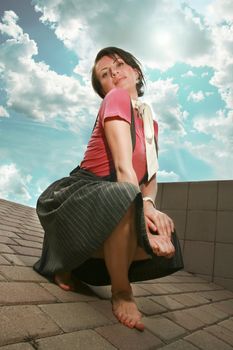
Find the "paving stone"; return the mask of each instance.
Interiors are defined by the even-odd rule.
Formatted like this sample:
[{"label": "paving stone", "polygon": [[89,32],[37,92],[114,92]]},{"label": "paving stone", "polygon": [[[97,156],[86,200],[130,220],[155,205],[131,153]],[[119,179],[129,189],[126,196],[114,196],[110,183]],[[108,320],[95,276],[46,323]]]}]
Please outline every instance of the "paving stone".
[{"label": "paving stone", "polygon": [[222,300],[229,299],[233,298],[233,292],[226,290],[218,290],[216,291],[202,292],[198,292],[198,296],[199,295],[209,300],[210,301],[217,301]]},{"label": "paving stone", "polygon": [[233,332],[232,332],[224,327],[222,327],[218,325],[214,325],[209,327],[208,327],[204,329],[204,330],[222,340],[228,343],[228,344],[233,346]]},{"label": "paving stone", "polygon": [[0,254],[0,265],[10,265],[10,262],[2,256]]},{"label": "paving stone", "polygon": [[110,299],[111,297],[111,286],[107,285],[108,286],[100,286],[88,285],[95,295],[96,294],[99,298],[104,299]]},{"label": "paving stone", "polygon": [[172,298],[173,297],[167,296],[154,296],[156,297],[150,296],[149,298],[157,303],[161,304],[163,306],[167,309],[169,310],[173,310],[180,309],[184,307],[183,305]]},{"label": "paving stone", "polygon": [[34,230],[23,227],[21,229],[21,233],[24,233],[30,235],[39,237],[43,237],[44,235],[44,231],[42,230]]},{"label": "paving stone", "polygon": [[88,349],[101,350],[112,350],[117,349],[102,337],[93,330],[83,330],[81,331],[56,336],[42,339],[36,341],[36,345],[38,346],[38,350],[76,350],[85,349],[90,350]]},{"label": "paving stone", "polygon": [[0,228],[0,236],[3,236],[13,238],[19,238],[15,232],[16,231],[15,229],[13,233],[10,229],[8,230],[1,230]]},{"label": "paving stone", "polygon": [[190,343],[187,342],[183,340],[178,340],[166,346],[159,349],[163,350],[198,350],[198,348]]},{"label": "paving stone", "polygon": [[224,327],[231,331],[232,333],[233,331],[233,318],[226,320],[219,323],[218,325],[222,327]]},{"label": "paving stone", "polygon": [[168,294],[167,290],[161,285],[159,286],[155,284],[147,284],[149,283],[145,284],[143,283],[142,282],[141,287],[149,292],[151,293],[149,294],[157,295],[161,295]]},{"label": "paving stone", "polygon": [[47,280],[46,279],[37,273],[31,268],[30,267],[10,266],[0,266],[0,273],[2,273],[8,280],[17,281],[45,282]]},{"label": "paving stone", "polygon": [[18,229],[13,223],[9,222],[9,224],[1,224],[0,222],[0,232],[3,231],[11,231],[13,232]]},{"label": "paving stone", "polygon": [[15,241],[8,237],[4,236],[0,236],[0,241],[1,243],[10,244],[15,244]]},{"label": "paving stone", "polygon": [[179,326],[170,320],[163,317],[147,317],[142,319],[147,329],[160,338],[164,341],[167,342],[182,336],[186,334],[187,332],[183,327]]},{"label": "paving stone", "polygon": [[9,217],[9,211],[8,213],[4,213],[6,214],[2,217],[1,218],[1,224],[3,225],[7,225],[8,227],[8,225],[12,226],[17,227],[21,225],[22,220],[21,220],[14,218],[11,214]]},{"label": "paving stone", "polygon": [[179,276],[186,277],[192,277],[193,275],[193,274],[184,270],[181,270],[173,274],[173,276],[178,276],[181,277]]},{"label": "paving stone", "polygon": [[0,281],[6,281],[6,278],[2,275],[0,273]]},{"label": "paving stone", "polygon": [[205,324],[200,320],[196,318],[191,315],[185,310],[178,310],[180,311],[176,311],[164,314],[163,316],[168,318],[186,329],[190,331],[193,331],[203,327]]},{"label": "paving stone", "polygon": [[151,350],[164,343],[160,339],[152,334],[145,329],[143,333],[135,329],[131,329],[127,327],[120,324],[112,325],[97,328],[94,330],[106,339],[118,349],[125,350],[133,349],[136,350]]},{"label": "paving stone", "polygon": [[149,298],[144,297],[140,297],[135,299],[137,305],[139,310],[144,314],[149,316],[150,315],[154,315],[159,314],[166,311],[166,308],[153,301]]},{"label": "paving stone", "polygon": [[[154,283],[159,283],[159,284],[161,283],[163,284],[166,283],[164,284],[169,283],[176,283],[180,282],[180,278],[177,276],[171,275],[173,276],[168,275],[170,276],[161,277],[163,278],[158,278],[154,280],[156,282]],[[146,283],[146,282],[147,281],[143,282]]]},{"label": "paving stone", "polygon": [[17,234],[19,237],[20,238],[24,240],[34,241],[36,242],[43,243],[43,238],[39,237],[26,234],[20,233]]},{"label": "paving stone", "polygon": [[151,295],[149,294],[151,293],[146,290],[140,285],[132,283],[131,285],[134,297],[138,297],[145,296]]},{"label": "paving stone", "polygon": [[109,323],[109,320],[96,310],[88,304],[83,302],[78,302],[76,303],[55,304],[49,305],[42,305],[41,309],[49,315],[65,332],[70,332],[72,331],[101,326]]},{"label": "paving stone", "polygon": [[207,283],[180,283],[179,286],[180,291],[183,292],[189,292],[206,291],[212,290],[214,289],[212,285],[213,284]]},{"label": "paving stone", "polygon": [[40,285],[44,288],[49,291],[49,293],[53,295],[59,300],[62,302],[67,302],[86,301],[92,301],[99,300],[99,298],[95,295],[90,293],[89,291],[89,295],[86,290],[80,288],[78,289],[74,292],[68,291],[70,292],[66,292],[56,285],[52,283],[41,283]]},{"label": "paving stone", "polygon": [[32,350],[36,349],[33,347],[28,343],[27,343],[23,342],[25,343],[20,343],[8,345],[1,347],[1,350]]},{"label": "paving stone", "polygon": [[108,300],[100,300],[87,303],[99,312],[103,314],[106,318],[108,318],[111,323],[118,323],[118,321],[114,315],[113,314],[112,309],[112,305],[110,301]]},{"label": "paving stone", "polygon": [[218,302],[212,304],[213,307],[218,309],[229,315],[233,315],[233,299],[230,300]]},{"label": "paving stone", "polygon": [[31,256],[36,257],[40,257],[41,255],[41,249],[32,248],[19,246],[15,246],[11,245],[11,248],[16,252],[23,255]]},{"label": "paving stone", "polygon": [[38,259],[38,257],[28,256],[21,255],[15,254],[2,254],[4,258],[5,258],[13,265],[24,266],[28,266],[32,267]]},{"label": "paving stone", "polygon": [[0,243],[0,253],[14,253],[14,251],[5,244]]},{"label": "paving stone", "polygon": [[232,350],[232,347],[227,344],[221,340],[212,335],[205,331],[201,331],[198,331],[184,338],[185,340],[189,341],[201,349],[206,350]]},{"label": "paving stone", "polygon": [[[171,283],[177,283],[175,284],[184,283],[204,283],[207,281],[201,277],[197,277],[196,275],[194,276],[179,276],[181,277],[177,276],[176,278],[177,280]],[[178,284],[177,287],[179,286]]]},{"label": "paving stone", "polygon": [[15,242],[22,246],[27,247],[37,248],[42,249],[42,244],[38,242],[26,240],[24,239],[19,239],[15,238]]},{"label": "paving stone", "polygon": [[35,283],[25,282],[0,282],[0,305],[15,304],[21,304],[26,303],[24,304],[32,303],[53,302],[57,299],[39,285]]},{"label": "paving stone", "polygon": [[179,293],[182,291],[179,289],[179,285],[173,286],[175,285],[169,284],[157,284],[157,287],[162,287],[162,289],[164,289],[167,293],[168,294],[175,293]]},{"label": "paving stone", "polygon": [[2,254],[2,256],[10,263],[8,264],[19,266],[25,266],[25,263],[21,260],[21,256],[19,256],[15,254]]},{"label": "paving stone", "polygon": [[32,339],[36,337],[41,337],[59,334],[61,331],[57,325],[45,314],[36,306],[30,305],[20,305],[16,306],[5,306],[0,308],[0,327],[1,331],[0,338],[0,346],[24,341],[27,339]]},{"label": "paving stone", "polygon": [[194,294],[196,293],[188,293],[186,294],[182,294],[172,295],[171,298],[177,301],[185,306],[190,307],[208,303],[208,300],[200,296],[196,295]]},{"label": "paving stone", "polygon": [[227,314],[221,311],[214,308],[210,305],[205,305],[199,307],[187,309],[187,312],[192,316],[199,319],[200,320],[206,324],[211,324],[219,321],[227,317]]}]

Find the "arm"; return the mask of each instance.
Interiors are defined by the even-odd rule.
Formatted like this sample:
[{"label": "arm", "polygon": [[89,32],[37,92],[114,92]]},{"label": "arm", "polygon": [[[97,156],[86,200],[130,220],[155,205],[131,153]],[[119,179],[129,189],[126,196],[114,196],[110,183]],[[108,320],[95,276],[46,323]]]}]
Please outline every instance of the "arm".
[{"label": "arm", "polygon": [[[167,215],[156,209],[150,201],[144,201],[144,211],[146,222],[150,231],[156,231],[161,235],[165,235],[171,237],[171,234],[174,230],[174,224],[171,218]],[[146,183],[141,186],[142,196],[145,197],[147,196],[152,198],[155,201],[157,190],[157,184],[156,175],[154,175],[149,182]]]},{"label": "arm", "polygon": [[[117,177],[117,182],[128,182],[134,184],[140,190],[136,174],[133,167],[132,160],[132,145],[130,129],[130,124],[124,120],[120,119],[107,118],[104,123],[104,129],[106,138],[112,155]],[[150,244],[153,250],[157,255],[171,257],[174,253],[174,248],[170,240],[167,236],[155,236],[150,233],[148,229],[148,222],[146,219],[146,228]],[[155,180],[145,185],[144,191],[149,191],[154,186]],[[149,213],[149,207],[144,207],[145,218],[147,217],[147,213]],[[155,208],[151,205],[154,213]],[[145,206],[147,206],[148,202],[145,202]],[[145,192],[148,194],[150,192]]]},{"label": "arm", "polygon": [[128,182],[133,184],[139,188],[137,177],[133,167],[132,160],[132,145],[130,129],[130,124],[122,119],[106,118],[104,124],[104,128],[105,134],[112,156],[116,172],[118,182]]}]

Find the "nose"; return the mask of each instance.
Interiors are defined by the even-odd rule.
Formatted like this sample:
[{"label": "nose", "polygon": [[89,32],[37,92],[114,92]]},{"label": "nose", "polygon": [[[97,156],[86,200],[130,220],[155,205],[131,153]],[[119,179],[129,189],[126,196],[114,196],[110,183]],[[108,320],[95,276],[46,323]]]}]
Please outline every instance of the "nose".
[{"label": "nose", "polygon": [[112,67],[111,69],[111,73],[112,77],[115,77],[119,72],[118,68],[116,67]]}]

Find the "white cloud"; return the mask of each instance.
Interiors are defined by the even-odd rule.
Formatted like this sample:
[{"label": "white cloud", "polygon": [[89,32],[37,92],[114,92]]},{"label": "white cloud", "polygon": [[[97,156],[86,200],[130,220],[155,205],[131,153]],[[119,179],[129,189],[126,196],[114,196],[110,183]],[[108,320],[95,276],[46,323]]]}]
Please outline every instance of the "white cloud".
[{"label": "white cloud", "polygon": [[[227,72],[232,72],[233,48],[233,31],[232,27],[233,19],[233,11],[232,0],[201,1],[187,0],[186,2],[163,0],[157,2],[153,0],[137,1],[126,0],[122,6],[117,2],[90,0],[87,5],[85,0],[76,1],[72,0],[33,0],[36,10],[42,13],[41,20],[52,27],[57,36],[70,49],[76,52],[80,60],[75,70],[88,82],[89,73],[93,58],[100,48],[111,45],[122,47],[130,51],[143,62],[145,66],[165,70],[178,62],[183,62],[192,66],[200,67],[207,66],[213,68],[215,73],[212,79],[213,85],[217,87],[222,98],[226,103],[228,108],[232,108],[233,92],[232,86],[227,87],[218,80],[225,75],[232,84],[233,76]],[[135,18],[143,25],[135,26]],[[125,28],[133,28],[133,30],[125,30]]]},{"label": "white cloud", "polygon": [[0,57],[0,64],[3,69],[1,75],[7,94],[7,106],[12,109],[38,121],[50,122],[56,125],[56,121],[52,121],[55,117],[62,118],[63,122],[69,125],[72,130],[78,132],[87,123],[86,119],[90,118],[90,113],[96,110],[97,98],[89,85],[82,85],[75,78],[64,75],[59,75],[43,62],[36,62],[33,57],[37,55],[38,51],[35,41],[30,39],[27,33],[23,33],[20,27],[16,24],[17,17],[11,10],[4,13],[3,22],[4,33],[12,37],[1,44]]},{"label": "white cloud", "polygon": [[[227,151],[232,151],[233,147],[233,111],[229,111],[228,113],[224,111],[221,110],[217,112],[217,116],[212,118],[196,118],[193,125],[195,129],[199,132],[209,135],[214,139],[224,144],[224,149],[229,150]],[[217,147],[219,147],[219,144],[217,144]]]},{"label": "white cloud", "polygon": [[203,91],[201,91],[195,92],[191,91],[187,98],[188,101],[199,102],[205,99],[205,95],[204,95]]},{"label": "white cloud", "polygon": [[[104,0],[100,2],[96,0],[90,0],[88,3],[84,0],[77,1],[73,0],[56,0],[32,0],[36,10],[42,13],[41,20],[53,28],[58,38],[70,49],[76,52],[81,61],[76,70],[83,74],[90,68],[94,56],[99,49],[106,46],[119,46],[133,52],[138,57],[148,66],[153,68],[166,69],[178,61],[193,63],[203,61],[203,56],[210,56],[212,48],[212,43],[209,29],[192,9],[185,5],[181,7],[179,1],[172,1],[166,0],[156,1],[152,0],[138,1],[127,0],[122,3]],[[135,19],[140,25],[135,26]]]},{"label": "white cloud", "polygon": [[203,72],[201,75],[201,77],[204,77],[209,75],[209,73],[207,72]]},{"label": "white cloud", "polygon": [[172,171],[168,172],[165,170],[160,170],[162,171],[158,171],[158,178],[160,182],[175,182],[179,181],[180,177],[179,175]]},{"label": "white cloud", "polygon": [[0,23],[0,31],[4,34],[6,34],[14,38],[20,38],[23,34],[23,30],[15,23],[18,21],[18,17],[17,14],[12,11],[6,11],[3,18],[2,23]]},{"label": "white cloud", "polygon": [[196,145],[188,141],[184,143],[184,147],[189,150],[192,155],[204,161],[212,167],[213,171],[216,175],[216,179],[225,179],[223,178],[231,179],[233,176],[233,155],[232,151],[233,147],[233,111],[227,111],[220,110],[215,117],[211,118],[201,117],[194,119],[194,128],[200,133],[207,135],[210,139],[204,144],[200,144]]},{"label": "white cloud", "polygon": [[197,75],[193,73],[194,72],[190,70],[185,73],[181,75],[183,76],[181,77],[193,77]]},{"label": "white cloud", "polygon": [[187,117],[188,113],[182,110],[182,108],[178,101],[178,97],[177,95],[179,88],[178,84],[173,83],[172,79],[167,79],[165,80],[158,80],[154,82],[149,81],[147,85],[147,92],[145,96],[146,100],[151,104],[155,113],[155,119],[159,119],[159,128],[160,132],[164,132],[164,130],[170,130],[180,135],[185,135],[186,133],[184,126],[184,121]]},{"label": "white cloud", "polygon": [[232,0],[215,0],[210,4],[208,5],[206,13],[207,17],[210,22],[221,23],[224,21],[233,23],[233,7]]},{"label": "white cloud", "polygon": [[33,177],[30,175],[22,175],[19,170],[14,163],[10,163],[12,164],[1,165],[0,168],[0,198],[11,199],[12,196],[15,200],[18,200],[22,202],[28,202],[31,198],[31,196],[28,190],[28,185]]},{"label": "white cloud", "polygon": [[9,113],[7,111],[4,107],[0,105],[0,117],[9,117]]}]

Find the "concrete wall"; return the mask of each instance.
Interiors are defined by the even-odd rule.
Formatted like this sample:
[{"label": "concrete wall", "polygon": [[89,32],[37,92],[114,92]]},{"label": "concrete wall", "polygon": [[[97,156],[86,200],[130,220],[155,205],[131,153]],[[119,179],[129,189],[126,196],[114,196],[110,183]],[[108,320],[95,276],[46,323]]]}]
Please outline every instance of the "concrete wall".
[{"label": "concrete wall", "polygon": [[177,233],[180,239],[183,251],[185,270],[199,275],[207,279],[223,286],[229,289],[233,290],[233,180],[225,181],[213,181],[193,182],[171,183],[160,183],[158,187],[158,192],[156,200],[157,208],[167,213],[175,222]]}]

